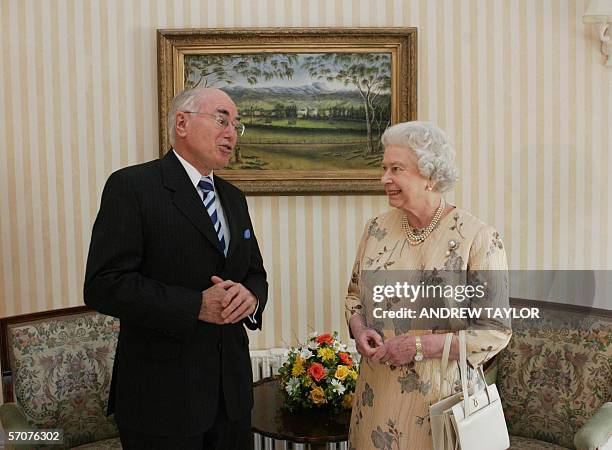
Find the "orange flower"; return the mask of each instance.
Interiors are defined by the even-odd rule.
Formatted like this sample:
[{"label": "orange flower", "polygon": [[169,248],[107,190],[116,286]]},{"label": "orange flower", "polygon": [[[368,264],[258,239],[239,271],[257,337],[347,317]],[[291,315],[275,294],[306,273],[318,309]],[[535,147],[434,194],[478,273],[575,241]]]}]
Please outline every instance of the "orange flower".
[{"label": "orange flower", "polygon": [[321,387],[317,386],[311,390],[310,395],[311,399],[315,404],[319,404],[326,403],[325,395],[323,390]]},{"label": "orange flower", "polygon": [[344,395],[342,403],[344,408],[346,409],[350,409],[352,406],[354,395],[350,393]]},{"label": "orange flower", "polygon": [[340,358],[343,364],[347,366],[352,366],[353,364],[353,362],[351,358],[349,353],[343,352],[339,352],[338,355]]},{"label": "orange flower", "polygon": [[307,372],[312,378],[318,382],[322,379],[325,378],[326,374],[325,370],[322,364],[318,363],[314,363],[308,368]]},{"label": "orange flower", "polygon": [[331,346],[332,344],[333,346],[333,337],[331,334],[327,333],[320,335],[316,338],[316,342],[319,344],[326,343]]}]

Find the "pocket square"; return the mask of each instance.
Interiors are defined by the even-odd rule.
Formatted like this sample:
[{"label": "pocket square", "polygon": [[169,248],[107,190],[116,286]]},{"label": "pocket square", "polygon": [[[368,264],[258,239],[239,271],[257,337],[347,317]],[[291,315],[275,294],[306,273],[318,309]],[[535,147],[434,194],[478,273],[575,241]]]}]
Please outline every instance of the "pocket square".
[{"label": "pocket square", "polygon": [[245,240],[246,239],[250,239],[251,237],[251,233],[250,229],[246,228],[248,229],[245,229],[243,235]]}]

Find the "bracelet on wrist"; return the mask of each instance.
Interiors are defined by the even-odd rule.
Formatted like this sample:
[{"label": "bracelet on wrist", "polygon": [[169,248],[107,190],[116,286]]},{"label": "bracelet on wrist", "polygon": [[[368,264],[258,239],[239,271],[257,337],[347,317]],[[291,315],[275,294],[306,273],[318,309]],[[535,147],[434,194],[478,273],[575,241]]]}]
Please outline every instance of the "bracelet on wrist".
[{"label": "bracelet on wrist", "polygon": [[421,336],[415,336],[416,353],[415,354],[414,359],[416,362],[420,362],[424,359],[422,343],[420,337]]}]

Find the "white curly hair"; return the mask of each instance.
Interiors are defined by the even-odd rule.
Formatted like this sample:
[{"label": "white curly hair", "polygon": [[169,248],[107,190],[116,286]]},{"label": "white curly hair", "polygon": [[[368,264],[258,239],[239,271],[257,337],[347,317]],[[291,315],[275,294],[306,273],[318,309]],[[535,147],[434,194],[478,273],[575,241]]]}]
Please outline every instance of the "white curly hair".
[{"label": "white curly hair", "polygon": [[419,173],[434,182],[433,190],[440,192],[445,192],[453,188],[459,175],[459,171],[455,164],[455,150],[445,132],[430,122],[413,121],[396,124],[390,127],[383,133],[381,140],[384,146],[397,146],[414,151],[417,157]]}]

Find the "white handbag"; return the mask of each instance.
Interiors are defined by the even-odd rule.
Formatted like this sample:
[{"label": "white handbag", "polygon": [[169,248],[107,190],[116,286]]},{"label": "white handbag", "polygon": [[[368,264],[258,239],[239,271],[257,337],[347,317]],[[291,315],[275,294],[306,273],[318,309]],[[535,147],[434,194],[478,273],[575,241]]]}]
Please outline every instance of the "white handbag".
[{"label": "white handbag", "polygon": [[[434,450],[478,450],[482,449],[493,450],[504,450],[509,448],[509,438],[500,398],[495,385],[487,385],[481,365],[476,371],[485,387],[481,390],[468,389],[467,353],[465,331],[461,330],[459,334],[459,365],[462,388],[462,392],[453,395],[430,406],[430,417],[433,445]],[[447,334],[442,355],[440,383],[440,396],[441,398],[443,384],[446,374],[452,334]]]}]

